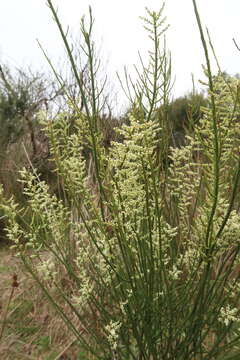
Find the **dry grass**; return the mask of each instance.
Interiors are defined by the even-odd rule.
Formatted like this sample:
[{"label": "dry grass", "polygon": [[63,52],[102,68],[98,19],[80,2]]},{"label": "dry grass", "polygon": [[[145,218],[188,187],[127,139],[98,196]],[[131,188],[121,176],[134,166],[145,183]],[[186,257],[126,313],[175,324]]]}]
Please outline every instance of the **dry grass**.
[{"label": "dry grass", "polygon": [[[40,290],[27,273],[25,272],[19,259],[14,256],[7,247],[2,247],[0,251],[0,331],[4,321],[6,322],[2,338],[0,340],[0,352],[2,360],[29,360],[63,360],[92,359],[90,355],[80,350],[71,333],[67,328],[63,321],[59,318],[43,296]],[[15,290],[5,318],[7,304],[12,288],[12,273],[18,274],[19,286]],[[69,312],[67,308],[63,311]]]}]

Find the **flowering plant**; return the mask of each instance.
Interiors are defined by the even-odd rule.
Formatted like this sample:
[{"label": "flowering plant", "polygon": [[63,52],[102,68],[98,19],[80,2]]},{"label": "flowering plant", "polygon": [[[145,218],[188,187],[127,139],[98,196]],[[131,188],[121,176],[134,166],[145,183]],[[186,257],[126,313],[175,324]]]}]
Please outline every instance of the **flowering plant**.
[{"label": "flowering plant", "polygon": [[[136,69],[139,77],[135,84],[126,74],[128,94],[131,104],[128,120],[119,130],[123,141],[113,142],[108,150],[104,147],[99,126],[101,105],[99,100],[102,91],[97,81],[95,52],[91,37],[93,20],[91,10],[89,28],[82,19],[81,28],[85,44],[84,50],[87,55],[91,87],[90,91],[79,81],[84,109],[79,109],[74,100],[67,97],[77,116],[73,132],[69,132],[68,118],[62,113],[53,121],[48,120],[47,114],[39,114],[50,142],[50,149],[63,190],[62,199],[50,192],[48,186],[35,171],[22,170],[20,175],[33,221],[24,225],[20,220],[22,212],[13,199],[7,200],[1,195],[1,207],[9,218],[7,232],[26,267],[81,344],[98,359],[156,360],[161,359],[217,359],[238,347],[239,338],[239,275],[236,271],[239,258],[240,237],[238,188],[240,172],[239,151],[239,83],[236,79],[226,84],[221,74],[213,80],[206,46],[196,5],[193,1],[207,61],[206,71],[209,103],[199,124],[186,138],[185,145],[178,148],[170,147],[171,134],[167,112],[169,100],[171,67],[165,44],[161,47],[161,39],[167,28],[162,14],[164,5],[158,13],[147,10],[147,17],[143,19],[153,47],[149,54],[150,62],[145,66],[141,58],[142,69]],[[78,73],[65,35],[51,0],[47,0],[60,30],[69,56],[70,63],[78,80]],[[86,143],[91,152],[90,159],[85,160],[82,150]],[[63,302],[68,305],[73,317],[66,314],[61,306]]]}]

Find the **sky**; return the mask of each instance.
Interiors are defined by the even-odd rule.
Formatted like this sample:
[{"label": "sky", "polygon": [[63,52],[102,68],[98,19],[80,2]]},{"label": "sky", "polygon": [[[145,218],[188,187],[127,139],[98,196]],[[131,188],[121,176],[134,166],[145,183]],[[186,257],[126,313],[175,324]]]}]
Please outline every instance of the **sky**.
[{"label": "sky", "polygon": [[[157,11],[163,2],[159,0],[123,0],[119,1],[107,0],[53,0],[53,4],[58,8],[58,13],[65,28],[69,25],[72,34],[76,39],[79,26],[80,18],[89,11],[87,6],[91,5],[95,22],[95,39],[100,49],[100,53],[104,63],[106,72],[110,74],[111,81],[117,84],[118,80],[115,76],[116,70],[122,75],[125,64],[131,73],[134,62],[138,64],[138,51],[146,55],[148,45],[147,36],[142,27],[142,22],[139,17],[145,15],[145,7]],[[50,10],[46,4],[46,0],[0,0],[0,62],[6,62],[12,67],[30,66],[34,69],[48,71],[49,67],[37,43],[37,38],[56,65],[61,63],[60,59],[63,54],[63,46],[56,25],[53,20]],[[193,8],[192,0],[165,0],[165,14],[167,18],[167,22],[170,26],[166,34],[168,48],[171,52],[173,77],[175,81],[173,91],[173,97],[181,96],[192,90],[192,73],[194,77],[196,87],[200,88],[199,79],[204,80],[202,65],[205,61]],[[220,64],[222,69],[233,75],[240,72],[240,53],[235,46],[232,40],[234,37],[240,48],[240,25],[239,21],[240,7],[240,0],[198,0],[197,2],[203,25],[208,28]],[[213,69],[216,70],[216,65],[212,62]],[[119,89],[118,84],[115,89]]]}]

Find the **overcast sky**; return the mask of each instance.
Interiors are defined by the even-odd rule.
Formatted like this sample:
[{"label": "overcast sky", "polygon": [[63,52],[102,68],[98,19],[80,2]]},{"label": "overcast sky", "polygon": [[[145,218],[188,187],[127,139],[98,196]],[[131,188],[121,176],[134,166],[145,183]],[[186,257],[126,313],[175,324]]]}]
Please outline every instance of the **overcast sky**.
[{"label": "overcast sky", "polygon": [[[96,38],[101,44],[101,50],[104,55],[105,60],[108,59],[107,68],[113,74],[115,70],[120,71],[126,64],[131,71],[131,65],[137,61],[137,51],[146,51],[146,35],[142,29],[142,22],[138,17],[145,14],[145,6],[157,11],[163,2],[160,0],[52,0],[58,8],[60,18],[65,26],[69,25],[72,30],[76,35],[80,17],[87,12],[88,5],[92,6],[93,14],[96,20],[95,24]],[[52,58],[57,62],[62,53],[62,44],[57,29],[45,0],[0,0],[0,61],[7,62],[12,66],[22,66],[30,65],[35,69],[42,69],[47,68],[46,61],[37,44],[37,38]],[[198,79],[203,79],[201,64],[205,63],[199,35],[193,9],[192,0],[166,0],[166,9],[167,21],[170,25],[167,35],[168,48],[171,50],[173,63],[173,72],[176,76],[174,95],[179,96],[191,90],[191,73],[193,73],[197,84]],[[240,0],[198,0],[199,11],[204,24],[209,29],[214,46],[223,70],[233,74],[240,72],[240,54],[232,42],[233,36],[240,45]]]}]

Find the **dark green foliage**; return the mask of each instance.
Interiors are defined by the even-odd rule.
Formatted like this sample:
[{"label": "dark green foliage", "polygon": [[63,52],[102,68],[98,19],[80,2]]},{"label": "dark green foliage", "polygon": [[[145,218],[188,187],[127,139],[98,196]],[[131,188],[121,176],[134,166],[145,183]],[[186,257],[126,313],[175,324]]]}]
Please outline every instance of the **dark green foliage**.
[{"label": "dark green foliage", "polygon": [[21,136],[27,132],[31,133],[30,134],[33,147],[35,146],[34,137],[33,120],[35,120],[36,113],[46,104],[47,98],[47,83],[44,76],[38,73],[34,74],[30,71],[17,70],[14,76],[7,66],[1,67],[0,65],[0,125],[1,129],[0,142],[1,147],[6,148],[8,144],[16,142]]},{"label": "dark green foliage", "polygon": [[173,132],[179,132],[184,133],[187,131],[193,131],[194,127],[199,121],[202,115],[201,106],[207,106],[208,100],[204,97],[203,93],[190,93],[190,94],[176,99],[170,103],[168,110],[168,116],[173,128]]},{"label": "dark green foliage", "polygon": [[[23,206],[25,200],[22,193],[22,186],[18,181],[19,175],[18,171],[23,167],[30,167],[29,159],[36,168],[38,165],[37,159],[41,158],[41,154],[46,152],[47,144],[42,139],[40,126],[38,122],[37,115],[39,110],[46,107],[51,95],[53,88],[49,82],[44,74],[33,74],[30,70],[26,71],[20,70],[12,71],[6,66],[0,66],[0,161],[0,182],[3,186],[5,193],[7,197],[14,195]],[[5,223],[5,219],[0,212],[0,243],[6,243],[6,235],[4,231]]]}]

